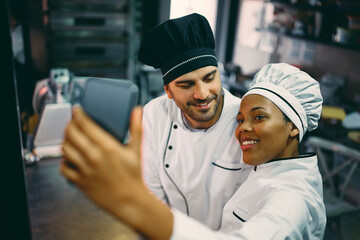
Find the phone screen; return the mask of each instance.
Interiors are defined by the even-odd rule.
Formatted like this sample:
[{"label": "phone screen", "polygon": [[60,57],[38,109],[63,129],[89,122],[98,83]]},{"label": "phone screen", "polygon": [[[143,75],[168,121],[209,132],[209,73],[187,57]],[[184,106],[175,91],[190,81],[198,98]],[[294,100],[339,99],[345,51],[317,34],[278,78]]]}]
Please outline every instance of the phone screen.
[{"label": "phone screen", "polygon": [[138,98],[138,86],[129,80],[112,79],[102,78],[89,78],[86,82],[82,94],[80,104],[91,118],[107,131],[117,138],[120,142],[124,143],[128,133],[129,119],[132,109],[136,106]]}]

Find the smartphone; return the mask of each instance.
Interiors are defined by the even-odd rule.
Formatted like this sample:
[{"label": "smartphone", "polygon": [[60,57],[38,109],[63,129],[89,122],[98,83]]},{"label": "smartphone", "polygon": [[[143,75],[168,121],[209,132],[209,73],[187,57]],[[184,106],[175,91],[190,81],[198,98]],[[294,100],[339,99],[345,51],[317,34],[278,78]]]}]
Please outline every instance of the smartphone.
[{"label": "smartphone", "polygon": [[136,84],[129,80],[115,79],[91,77],[86,79],[83,83],[81,87],[75,85],[73,90],[74,94],[73,100],[82,106],[82,107],[89,116],[103,128],[119,140],[120,142],[125,143],[128,134],[129,118],[132,110],[137,104],[139,90]]}]

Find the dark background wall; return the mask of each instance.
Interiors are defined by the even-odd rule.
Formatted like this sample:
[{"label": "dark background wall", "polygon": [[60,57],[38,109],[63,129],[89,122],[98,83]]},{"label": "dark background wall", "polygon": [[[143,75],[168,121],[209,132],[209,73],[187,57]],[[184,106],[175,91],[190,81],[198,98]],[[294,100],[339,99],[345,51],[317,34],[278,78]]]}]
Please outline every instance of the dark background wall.
[{"label": "dark background wall", "polygon": [[0,28],[3,44],[0,45],[2,73],[2,85],[1,102],[3,103],[2,116],[2,123],[3,129],[6,133],[2,135],[2,140],[1,147],[3,156],[1,169],[0,180],[1,197],[0,198],[0,239],[31,239],[30,223],[28,213],[26,189],[24,175],[24,167],[21,152],[21,143],[18,105],[16,95],[16,84],[14,76],[14,63],[12,55],[12,51],[7,6],[7,1],[0,1]]}]

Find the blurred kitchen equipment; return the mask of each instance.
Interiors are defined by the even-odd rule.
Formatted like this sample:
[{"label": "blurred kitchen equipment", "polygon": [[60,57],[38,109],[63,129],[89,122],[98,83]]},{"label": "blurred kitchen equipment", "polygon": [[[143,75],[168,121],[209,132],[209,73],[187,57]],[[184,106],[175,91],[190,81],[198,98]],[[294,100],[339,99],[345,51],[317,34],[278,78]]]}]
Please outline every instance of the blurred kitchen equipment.
[{"label": "blurred kitchen equipment", "polygon": [[36,164],[37,163],[41,160],[41,156],[36,154],[32,152],[29,152],[25,154],[24,161],[27,166],[31,166]]},{"label": "blurred kitchen equipment", "polygon": [[290,3],[293,4],[300,4],[304,2],[304,0],[290,0]]},{"label": "blurred kitchen equipment", "polygon": [[334,36],[334,42],[338,43],[343,44],[354,46],[360,46],[360,30],[356,29],[350,29],[342,27],[337,27],[336,29],[336,33]]},{"label": "blurred kitchen equipment", "polygon": [[324,75],[323,75],[319,81],[320,85],[320,89],[323,97],[324,103],[324,104],[328,104],[330,105],[339,97],[337,94],[338,90],[345,86],[346,81],[345,78],[334,74],[328,73]]},{"label": "blurred kitchen equipment", "polygon": [[353,112],[348,114],[347,114],[346,118],[343,120],[342,125],[347,129],[360,129],[360,113],[358,112]]},{"label": "blurred kitchen equipment", "polygon": [[356,16],[348,15],[348,25],[349,29],[358,30],[360,30],[360,16]]},{"label": "blurred kitchen equipment", "polygon": [[332,141],[319,137],[311,136],[308,140],[309,145],[317,154],[319,162],[319,169],[323,178],[323,196],[326,209],[326,214],[328,221],[334,223],[338,229],[342,229],[340,218],[342,216],[353,213],[359,213],[360,209],[359,205],[357,204],[354,196],[350,194],[353,189],[357,188],[354,178],[356,177],[356,172],[360,159],[360,151],[336,141]]},{"label": "blurred kitchen equipment", "polygon": [[304,22],[297,20],[296,20],[294,24],[294,27],[292,31],[292,34],[296,36],[305,36],[306,34],[306,24]]},{"label": "blurred kitchen equipment", "polygon": [[[57,157],[62,155],[61,144],[63,140],[65,127],[71,118],[71,106],[81,102],[80,100],[91,100],[91,106],[95,106],[96,110],[100,114],[104,113],[105,106],[110,106],[102,101],[95,101],[99,98],[86,98],[87,95],[82,93],[89,93],[89,91],[96,94],[101,92],[98,84],[101,79],[108,83],[107,90],[101,87],[103,93],[109,93],[113,92],[113,94],[107,95],[111,101],[122,88],[119,86],[128,86],[129,80],[112,79],[108,78],[80,77],[72,75],[68,69],[62,68],[51,69],[49,78],[40,81],[37,85],[33,98],[34,109],[39,116],[39,121],[37,125],[33,142],[33,149],[29,149],[30,154],[26,155],[25,160],[29,166],[34,164],[42,157]],[[101,107],[96,108],[97,103],[102,103]],[[85,110],[89,110],[90,106],[86,105]],[[93,87],[89,88],[89,82],[91,82]],[[126,95],[119,93],[123,97]],[[136,100],[137,96],[133,95]]]},{"label": "blurred kitchen equipment", "polygon": [[60,68],[50,69],[50,78],[43,79],[37,82],[35,88],[32,101],[33,108],[36,114],[41,115],[45,106],[44,105],[57,103],[68,102],[70,92],[71,84],[71,75],[68,69]]},{"label": "blurred kitchen equipment", "polygon": [[[35,133],[33,145],[34,149],[29,149],[30,152],[39,156],[57,156],[61,155],[61,151],[60,146],[63,139],[63,133],[67,123],[71,117],[71,104],[69,103],[71,78],[69,69],[57,68],[50,70],[50,78],[40,81],[36,88],[33,99],[34,108],[40,119]],[[36,163],[36,161],[30,161],[38,158],[35,156],[29,157],[24,160],[26,161]]]},{"label": "blurred kitchen equipment", "polygon": [[352,141],[358,144],[360,144],[360,131],[349,131],[347,135],[347,138]]},{"label": "blurred kitchen equipment", "polygon": [[49,104],[45,106],[44,110],[42,115],[35,135],[34,142],[34,148],[33,152],[38,155],[46,157],[50,157],[52,156],[56,157],[61,155],[61,144],[63,140],[63,136],[65,128],[68,122],[71,118],[71,103],[57,103],[55,104]]},{"label": "blurred kitchen equipment", "polygon": [[342,121],[346,118],[346,113],[344,109],[339,107],[323,105],[321,117],[327,119],[332,119]]},{"label": "blurred kitchen equipment", "polygon": [[[140,98],[140,101],[141,105],[145,105],[148,102],[154,98],[159,96],[165,94],[163,80],[161,71],[159,70],[146,65],[142,65],[140,68],[139,75]],[[220,73],[221,75],[221,70]]]},{"label": "blurred kitchen equipment", "polygon": [[358,0],[337,0],[336,3],[341,9],[346,10],[354,10],[352,9],[356,8],[360,7],[360,1]]},{"label": "blurred kitchen equipment", "polygon": [[342,122],[346,117],[346,113],[344,109],[340,107],[331,106],[325,105],[323,105],[322,109],[321,118],[322,122],[329,128],[336,127],[340,127]]},{"label": "blurred kitchen equipment", "polygon": [[312,6],[321,6],[322,5],[322,1],[320,0],[308,0],[308,4]]}]

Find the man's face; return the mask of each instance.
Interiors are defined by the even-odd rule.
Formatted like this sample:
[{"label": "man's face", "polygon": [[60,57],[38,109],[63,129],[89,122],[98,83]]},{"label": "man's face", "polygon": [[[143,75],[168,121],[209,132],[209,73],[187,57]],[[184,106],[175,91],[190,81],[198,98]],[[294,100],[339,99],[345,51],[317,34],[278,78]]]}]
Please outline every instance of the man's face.
[{"label": "man's face", "polygon": [[221,89],[221,83],[219,75],[218,68],[214,66],[207,66],[185,74],[174,80],[164,87],[169,98],[174,100],[177,105],[182,111],[191,127],[199,129],[206,129],[212,126],[219,118],[221,113],[223,100]]}]

